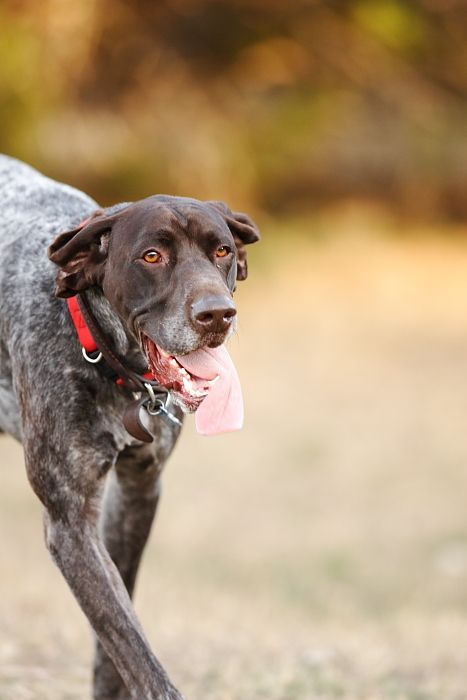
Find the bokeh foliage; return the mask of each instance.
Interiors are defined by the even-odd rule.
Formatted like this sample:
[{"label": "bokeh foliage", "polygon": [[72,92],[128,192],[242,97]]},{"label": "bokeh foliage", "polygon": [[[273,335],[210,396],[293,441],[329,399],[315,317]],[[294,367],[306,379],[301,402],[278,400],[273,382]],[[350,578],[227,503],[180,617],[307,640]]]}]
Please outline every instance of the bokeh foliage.
[{"label": "bokeh foliage", "polygon": [[202,197],[223,197],[236,206],[251,207],[277,214],[306,213],[324,204],[350,199],[381,202],[410,217],[467,218],[467,4],[462,0],[296,0],[292,3],[281,0],[137,0],[42,0],[7,0],[0,5],[0,148],[92,193],[104,203],[162,191]]}]

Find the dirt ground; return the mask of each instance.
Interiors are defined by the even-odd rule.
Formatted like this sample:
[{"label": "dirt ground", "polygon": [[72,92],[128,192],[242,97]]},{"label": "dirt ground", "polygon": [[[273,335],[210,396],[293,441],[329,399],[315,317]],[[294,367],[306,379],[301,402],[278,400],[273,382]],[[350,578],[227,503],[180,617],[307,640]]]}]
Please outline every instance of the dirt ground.
[{"label": "dirt ground", "polygon": [[[139,580],[136,604],[151,642],[188,700],[463,700],[467,699],[467,244],[459,237],[448,240],[420,235],[408,241],[350,227],[345,235],[312,244],[288,231],[279,239],[273,236],[251,253],[251,280],[239,287],[240,327],[230,346],[242,378],[246,404],[246,425],[242,433],[207,439],[196,436],[191,420],[165,473],[163,502]],[[25,479],[20,448],[8,438],[0,438],[0,559],[2,592],[0,600],[0,700],[84,700],[89,697],[89,669],[92,647],[88,626],[43,547],[40,508]]]}]

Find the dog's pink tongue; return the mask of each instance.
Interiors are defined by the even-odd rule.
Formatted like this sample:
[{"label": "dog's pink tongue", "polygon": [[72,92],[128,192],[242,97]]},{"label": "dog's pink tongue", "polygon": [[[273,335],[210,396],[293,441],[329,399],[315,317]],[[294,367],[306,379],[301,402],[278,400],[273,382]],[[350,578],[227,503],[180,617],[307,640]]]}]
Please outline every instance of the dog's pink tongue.
[{"label": "dog's pink tongue", "polygon": [[208,394],[196,411],[195,420],[198,433],[205,435],[211,435],[241,429],[243,422],[243,402],[240,382],[234,365],[226,348],[223,345],[214,349],[204,348],[186,355],[176,357],[177,361],[192,375],[209,380],[219,377],[209,390]]}]

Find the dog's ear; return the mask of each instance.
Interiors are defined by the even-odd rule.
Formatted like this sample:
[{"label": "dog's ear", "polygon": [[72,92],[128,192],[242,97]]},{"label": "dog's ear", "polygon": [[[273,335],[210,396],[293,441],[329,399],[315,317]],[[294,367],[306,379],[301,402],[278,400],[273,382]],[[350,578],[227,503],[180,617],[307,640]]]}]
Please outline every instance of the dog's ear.
[{"label": "dog's ear", "polygon": [[49,259],[61,268],[56,276],[55,296],[64,298],[72,296],[92,286],[102,283],[105,262],[107,255],[109,234],[117,215],[108,216],[103,212],[98,210],[72,230],[61,233],[49,247],[48,252]]},{"label": "dog's ear", "polygon": [[210,201],[206,203],[213,207],[222,214],[233,236],[236,245],[237,253],[237,280],[242,280],[246,279],[248,270],[247,267],[247,259],[245,245],[253,243],[259,240],[260,236],[258,228],[247,214],[236,212],[232,212],[224,202],[220,201]]}]

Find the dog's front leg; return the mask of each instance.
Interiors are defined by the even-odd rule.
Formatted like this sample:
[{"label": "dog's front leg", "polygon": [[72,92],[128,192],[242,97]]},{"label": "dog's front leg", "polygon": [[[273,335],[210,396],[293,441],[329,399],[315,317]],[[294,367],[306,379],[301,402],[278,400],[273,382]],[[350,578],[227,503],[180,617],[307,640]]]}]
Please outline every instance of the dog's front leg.
[{"label": "dog's front leg", "polygon": [[[107,438],[98,436],[94,443],[101,446],[100,450],[77,441],[73,435],[66,436],[73,447],[61,453],[50,445],[50,438],[45,441],[36,435],[25,443],[26,463],[29,477],[34,489],[45,506],[45,529],[47,545],[54,560],[62,572],[77,600],[90,622],[105,651],[112,660],[133,700],[181,700],[182,697],[170,682],[167,675],[150,649],[134,611],[126,588],[98,533],[98,513],[103,477],[115,460],[116,452],[101,447]],[[91,454],[95,459],[90,463]]]},{"label": "dog's front leg", "polygon": [[[175,437],[167,426],[163,428],[168,434],[165,440],[159,440],[157,450],[154,443],[126,448],[119,456],[115,468],[108,473],[101,523],[101,529],[106,547],[121,576],[131,598],[139,564],[154,518],[159,498],[160,487],[159,478],[162,467]],[[101,644],[97,639],[94,669],[94,700],[128,700],[130,696],[109,656],[105,652]]]}]

